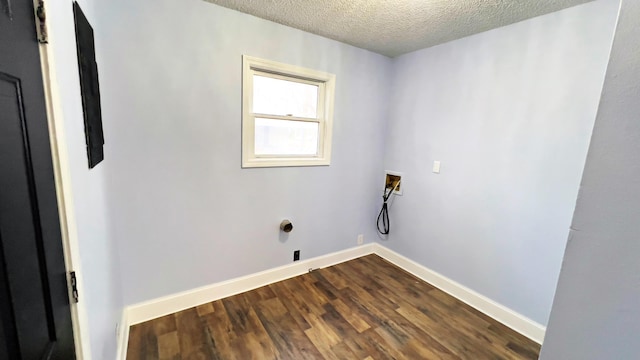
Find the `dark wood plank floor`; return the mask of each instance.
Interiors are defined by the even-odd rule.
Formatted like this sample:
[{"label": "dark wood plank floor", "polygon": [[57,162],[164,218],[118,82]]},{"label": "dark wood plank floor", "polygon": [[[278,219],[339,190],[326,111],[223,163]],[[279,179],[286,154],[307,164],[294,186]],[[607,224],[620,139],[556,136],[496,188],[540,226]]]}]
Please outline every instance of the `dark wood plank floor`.
[{"label": "dark wood plank floor", "polygon": [[499,359],[538,359],[539,345],[533,342],[375,255],[371,255],[313,272],[137,325],[131,327],[127,360],[150,359],[295,359]]}]

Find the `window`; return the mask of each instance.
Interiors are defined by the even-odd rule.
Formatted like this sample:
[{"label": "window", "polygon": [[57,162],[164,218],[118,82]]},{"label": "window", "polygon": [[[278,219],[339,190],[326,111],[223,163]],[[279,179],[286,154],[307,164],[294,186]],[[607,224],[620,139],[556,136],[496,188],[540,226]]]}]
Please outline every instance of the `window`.
[{"label": "window", "polygon": [[329,165],[331,153],[331,139],[335,75],[243,55],[243,109],[242,132],[242,167],[308,166]]}]

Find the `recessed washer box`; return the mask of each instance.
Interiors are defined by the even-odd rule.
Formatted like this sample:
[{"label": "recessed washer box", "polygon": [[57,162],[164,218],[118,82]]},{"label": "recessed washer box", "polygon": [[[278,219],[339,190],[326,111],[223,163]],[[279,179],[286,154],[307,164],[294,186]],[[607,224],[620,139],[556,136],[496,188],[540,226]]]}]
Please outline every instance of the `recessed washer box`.
[{"label": "recessed washer box", "polygon": [[393,187],[396,182],[396,181],[400,180],[400,183],[394,191],[393,193],[396,195],[403,195],[404,184],[402,183],[403,174],[397,171],[385,170],[385,191],[389,191],[388,190]]}]

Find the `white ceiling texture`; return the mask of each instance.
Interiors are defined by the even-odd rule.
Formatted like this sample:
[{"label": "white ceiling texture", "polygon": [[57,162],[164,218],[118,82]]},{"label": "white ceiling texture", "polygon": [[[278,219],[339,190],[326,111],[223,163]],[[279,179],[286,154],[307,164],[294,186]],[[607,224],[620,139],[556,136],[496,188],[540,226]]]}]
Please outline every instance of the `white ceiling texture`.
[{"label": "white ceiling texture", "polygon": [[209,2],[359,47],[392,57],[474,34],[591,1],[592,0],[204,0]]}]

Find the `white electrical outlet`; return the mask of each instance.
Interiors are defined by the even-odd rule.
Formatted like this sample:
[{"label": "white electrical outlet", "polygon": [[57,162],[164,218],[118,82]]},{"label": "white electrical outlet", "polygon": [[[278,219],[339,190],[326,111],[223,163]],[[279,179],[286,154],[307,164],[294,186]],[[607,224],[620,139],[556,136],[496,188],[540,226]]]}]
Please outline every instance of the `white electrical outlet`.
[{"label": "white electrical outlet", "polygon": [[364,241],[364,236],[363,234],[359,234],[357,238],[357,243],[358,245],[362,245]]}]

